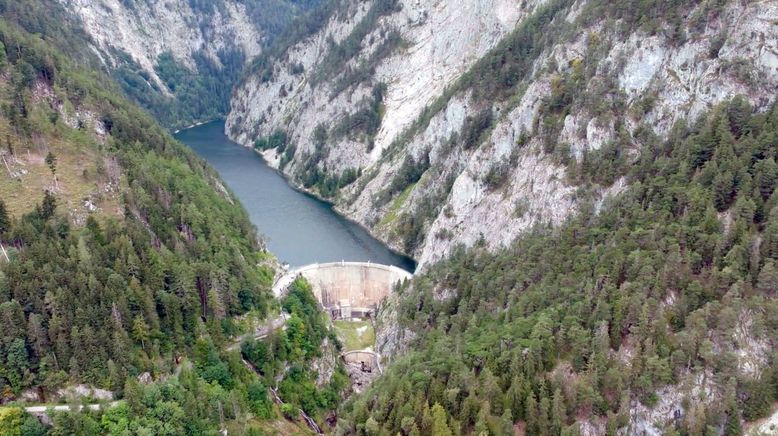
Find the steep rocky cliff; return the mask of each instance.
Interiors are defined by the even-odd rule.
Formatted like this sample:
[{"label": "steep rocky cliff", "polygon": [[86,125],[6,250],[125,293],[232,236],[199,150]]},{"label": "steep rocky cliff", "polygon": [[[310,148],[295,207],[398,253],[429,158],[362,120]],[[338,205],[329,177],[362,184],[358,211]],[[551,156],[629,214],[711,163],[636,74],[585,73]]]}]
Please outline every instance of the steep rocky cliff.
[{"label": "steep rocky cliff", "polygon": [[156,70],[159,57],[165,53],[170,53],[175,60],[192,69],[196,68],[194,58],[195,53],[202,51],[214,61],[219,62],[219,51],[226,48],[242,50],[249,57],[260,53],[261,31],[249,20],[245,5],[235,1],[217,2],[219,7],[193,8],[187,0],[162,1],[74,0],[59,0],[80,17],[86,30],[94,39],[94,48],[106,64],[112,67],[120,67],[131,61],[135,63],[141,71],[147,75],[150,85],[159,87],[165,93],[171,92]]},{"label": "steep rocky cliff", "polygon": [[[276,128],[285,128],[284,121],[290,122],[291,139],[298,141],[299,152],[311,151],[313,129],[319,124],[330,125],[347,115],[356,112],[365,98],[369,98],[374,84],[383,83],[389,85],[382,101],[385,113],[380,128],[374,134],[372,150],[368,151],[358,138],[341,138],[331,141],[332,147],[353,145],[359,153],[345,162],[333,155],[326,163],[342,167],[364,165],[375,160],[399,133],[418,116],[425,105],[461,74],[534,8],[534,1],[521,7],[510,1],[468,1],[455,5],[444,2],[404,2],[389,0],[381,0],[374,2],[347,2],[319,32],[289,48],[283,59],[276,62],[272,79],[253,77],[237,92],[229,122],[236,138],[249,145],[259,136],[268,135]],[[292,66],[299,64],[303,67],[295,71]]]},{"label": "steep rocky cliff", "polygon": [[168,126],[178,126],[192,121],[220,116],[226,112],[230,91],[245,63],[260,53],[263,46],[273,39],[274,35],[283,30],[292,18],[308,7],[317,4],[317,0],[296,2],[281,0],[224,0],[203,2],[191,0],[160,1],[156,0],[57,0],[78,18],[85,32],[91,39],[90,48],[128,93]]},{"label": "steep rocky cliff", "polygon": [[693,119],[716,103],[741,94],[759,109],[772,102],[778,88],[778,6],[773,2],[673,2],[660,10],[636,11],[636,7],[599,1],[529,1],[516,2],[376,1],[341,7],[319,32],[296,43],[277,59],[272,70],[253,75],[234,92],[227,133],[244,145],[262,147],[267,160],[291,176],[296,183],[333,199],[340,211],[363,224],[389,244],[416,257],[422,268],[445,255],[456,245],[481,242],[490,247],[502,247],[531,226],[562,223],[581,203],[598,203],[624,188],[620,170],[608,164],[589,175],[592,165],[616,161],[624,167],[637,150],[666,136],[676,121]]}]

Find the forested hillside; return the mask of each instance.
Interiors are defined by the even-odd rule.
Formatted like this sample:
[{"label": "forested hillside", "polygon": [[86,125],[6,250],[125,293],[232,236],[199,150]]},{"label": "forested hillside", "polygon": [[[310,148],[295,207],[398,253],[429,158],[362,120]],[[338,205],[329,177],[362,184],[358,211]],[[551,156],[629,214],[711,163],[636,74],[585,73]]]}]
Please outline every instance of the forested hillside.
[{"label": "forested hillside", "polygon": [[[778,164],[778,107],[756,115],[743,99],[736,98],[695,121],[676,123],[666,141],[655,138],[632,162],[621,167],[631,186],[605,206],[590,204],[558,230],[540,226],[505,249],[492,254],[481,245],[460,250],[400,291],[397,320],[401,327],[418,335],[368,393],[347,403],[338,428],[345,434],[512,434],[514,427],[529,434],[624,434],[742,434],[743,421],[753,421],[771,413],[778,391],[776,340],[778,333]],[[585,178],[602,174],[596,160],[581,170]]]},{"label": "forested hillside", "polygon": [[[2,139],[0,189],[0,401],[5,404],[25,396],[40,401],[58,401],[60,388],[80,384],[106,389],[125,401],[105,412],[58,414],[49,430],[16,408],[0,408],[0,434],[14,434],[210,434],[227,427],[244,430],[256,424],[255,417],[273,420],[281,414],[271,405],[266,387],[241,361],[239,352],[223,352],[230,336],[244,328],[236,316],[246,314],[259,319],[278,307],[268,290],[274,273],[271,261],[243,208],[204,162],[175,140],[142,110],[128,102],[106,75],[89,69],[63,47],[80,36],[57,24],[59,17],[44,2],[27,11],[4,4],[0,21],[0,135]],[[300,367],[317,352],[322,332],[300,332],[295,338],[308,341],[306,358],[297,357]],[[316,407],[330,408],[342,386],[334,386],[328,400]]]},{"label": "forested hillside", "polygon": [[[335,359],[337,363],[332,375],[327,379],[324,374],[312,369],[311,361],[324,358],[324,352],[340,351],[341,345],[330,326],[330,321],[326,315],[320,311],[319,304],[311,290],[311,286],[304,278],[298,278],[292,283],[286,296],[282,299],[281,304],[284,311],[290,314],[285,330],[261,340],[250,339],[241,343],[241,354],[251,365],[267,386],[275,386],[277,393],[287,404],[281,406],[281,411],[287,418],[294,419],[298,414],[298,407],[311,416],[318,417],[331,413],[340,406],[343,391],[349,386],[349,379],[339,359]],[[273,416],[268,404],[266,409],[258,413],[259,417],[268,418]]]}]

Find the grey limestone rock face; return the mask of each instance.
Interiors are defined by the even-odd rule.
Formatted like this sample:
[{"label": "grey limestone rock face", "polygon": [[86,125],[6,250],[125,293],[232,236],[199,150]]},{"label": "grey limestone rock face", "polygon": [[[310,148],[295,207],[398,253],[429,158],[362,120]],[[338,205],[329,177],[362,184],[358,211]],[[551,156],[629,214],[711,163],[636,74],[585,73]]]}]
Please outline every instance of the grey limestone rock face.
[{"label": "grey limestone rock face", "polygon": [[248,59],[260,53],[262,32],[249,20],[245,5],[238,1],[229,0],[224,2],[224,8],[217,8],[207,15],[193,9],[187,0],[144,1],[132,2],[133,6],[119,0],[58,0],[69,10],[79,17],[86,32],[94,41],[93,50],[110,69],[122,65],[121,53],[125,54],[142,69],[152,82],[165,92],[169,91],[154,69],[161,54],[170,53],[179,62],[191,69],[195,69],[194,54],[201,51],[219,65],[218,52],[223,49],[240,48]]},{"label": "grey limestone rock face", "polygon": [[[285,130],[297,148],[295,156],[282,170],[293,177],[317,148],[312,136],[317,125],[332,126],[364,105],[374,83],[386,83],[381,120],[371,147],[363,141],[348,136],[327,140],[327,154],[317,165],[325,174],[338,175],[349,168],[361,168],[363,175],[333,198],[339,211],[362,224],[386,243],[417,258],[421,269],[447,255],[454,246],[482,241],[494,249],[504,246],[535,225],[559,225],[582,204],[577,187],[566,178],[566,166],[542,151],[544,142],[560,143],[569,149],[570,159],[579,160],[587,151],[599,149],[617,137],[616,125],[623,125],[636,153],[641,145],[634,135],[642,126],[650,126],[661,139],[679,119],[693,120],[720,102],[742,95],[758,108],[765,108],[774,100],[778,86],[778,5],[774,2],[729,2],[700,28],[686,22],[685,39],[673,42],[661,32],[651,35],[634,28],[625,37],[596,20],[545,46],[509,101],[489,101],[494,123],[478,146],[467,150],[449,144],[453,135],[462,135],[468,119],[485,110],[484,102],[474,99],[470,88],[453,94],[422,128],[408,130],[426,107],[455,84],[456,80],[507,34],[528,20],[544,1],[401,1],[401,8],[378,20],[375,30],[362,40],[359,53],[345,65],[344,71],[369,58],[390,29],[400,33],[405,44],[377,63],[369,80],[344,90],[336,87],[339,75],[315,85],[310,78],[327,54],[331,41],[342,41],[365,15],[371,3],[355,3],[331,19],[322,30],[290,47],[268,82],[252,76],[234,93],[226,132],[246,147],[277,129]],[[543,102],[551,95],[553,83],[590,55],[588,48],[595,39],[608,49],[594,60],[597,73],[584,87],[584,94],[594,98],[605,79],[612,81],[625,110],[599,114],[584,105],[574,104],[553,138],[537,128]],[[391,182],[408,156],[416,158],[429,155],[430,167],[408,192],[394,194],[387,203],[374,201]],[[421,243],[409,249],[403,243],[399,216],[419,212],[433,201],[434,210],[423,222]],[[592,195],[597,208],[626,187],[621,179],[610,186],[596,186]],[[563,17],[572,24],[589,2],[575,2]],[[502,182],[497,190],[484,182],[494,169],[502,170]],[[263,154],[272,166],[280,165],[279,154],[270,149]],[[305,73],[293,75],[291,64],[302,64]],[[401,136],[400,148],[387,154],[386,150]],[[713,54],[712,41],[719,39],[720,49]]]}]

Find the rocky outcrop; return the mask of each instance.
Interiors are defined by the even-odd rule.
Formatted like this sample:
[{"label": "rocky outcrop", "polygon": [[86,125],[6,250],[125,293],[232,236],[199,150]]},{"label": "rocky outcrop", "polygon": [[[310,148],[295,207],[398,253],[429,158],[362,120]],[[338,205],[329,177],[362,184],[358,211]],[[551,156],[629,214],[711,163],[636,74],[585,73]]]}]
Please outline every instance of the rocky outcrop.
[{"label": "rocky outcrop", "polygon": [[397,310],[398,301],[400,297],[397,293],[392,293],[384,299],[376,312],[374,326],[376,337],[376,351],[381,356],[383,365],[387,366],[393,361],[396,356],[401,355],[415,335],[413,332],[401,326],[397,319],[398,315]]},{"label": "rocky outcrop", "polygon": [[[274,64],[277,71],[272,80],[264,81],[262,77],[252,77],[236,92],[232,103],[233,109],[227,121],[227,129],[237,141],[250,146],[257,137],[269,135],[276,128],[287,128],[300,156],[315,152],[316,146],[312,131],[319,125],[332,127],[344,118],[360,110],[375,84],[384,83],[388,87],[382,102],[383,120],[380,127],[369,140],[345,136],[329,143],[330,154],[322,163],[334,171],[365,167],[375,162],[384,150],[421,112],[440,93],[498,41],[523,17],[530,14],[537,2],[525,1],[523,7],[511,1],[498,0],[482,1],[469,0],[455,4],[428,0],[419,2],[400,1],[392,13],[379,18],[370,32],[361,40],[359,53],[341,65],[336,76],[322,83],[313,83],[318,70],[330,55],[331,43],[341,42],[355,32],[355,27],[368,18],[376,2],[354,3],[349,9],[334,16],[320,32],[289,48],[283,60]],[[367,64],[375,64],[369,80],[360,80],[349,74]],[[402,40],[389,54],[385,53],[388,35]],[[303,73],[294,74],[294,65],[301,65]],[[287,170],[293,173],[299,159]],[[367,148],[366,141],[374,144]]]},{"label": "rocky outcrop", "polygon": [[113,393],[109,391],[84,385],[77,385],[62,389],[61,389],[56,393],[60,398],[64,398],[70,401],[76,401],[81,398],[90,398],[98,400],[110,401],[113,400]]},{"label": "rocky outcrop", "polygon": [[[417,258],[422,269],[460,244],[471,245],[479,241],[494,249],[503,246],[534,225],[557,225],[583,205],[598,207],[625,187],[620,177],[588,183],[571,176],[571,170],[601,150],[617,149],[629,160],[646,142],[647,135],[661,140],[678,120],[693,120],[720,102],[743,94],[758,110],[772,102],[778,89],[778,6],[773,2],[729,2],[720,8],[691,2],[677,11],[684,18],[674,25],[658,18],[655,29],[630,24],[619,17],[591,12],[603,2],[584,0],[575,2],[451,2],[439,1],[400,2],[397,8],[375,20],[374,30],[361,39],[358,54],[344,62],[338,73],[322,81],[320,72],[332,49],[356,31],[375,3],[359,3],[333,17],[320,32],[296,44],[276,63],[271,77],[252,76],[234,93],[227,133],[246,146],[278,129],[285,130],[295,153],[286,152],[285,163],[273,149],[264,154],[298,183],[312,185],[312,170],[336,178],[350,169],[361,169],[360,176],[333,196],[339,211],[360,222],[388,244]],[[546,36],[523,57],[528,66],[507,91],[489,94],[489,88],[505,85],[481,80],[483,71],[499,70],[509,53],[499,39],[523,31]],[[381,125],[367,133],[353,122],[369,105],[379,83],[387,86],[377,110]],[[403,41],[388,54],[378,50],[388,36],[398,33]],[[398,174],[413,174],[411,162],[421,174],[397,184]],[[357,133],[335,134],[345,124]],[[364,73],[354,80],[353,71]]]},{"label": "rocky outcrop", "polygon": [[310,369],[316,372],[317,375],[316,384],[319,388],[326,386],[330,381],[341,362],[340,357],[334,345],[326,337],[321,343],[320,348],[322,351],[322,356],[314,358],[310,363]]},{"label": "rocky outcrop", "polygon": [[746,434],[749,436],[760,436],[769,435],[773,434],[778,433],[778,410],[775,410],[772,415],[766,418],[755,423],[746,429]]},{"label": "rocky outcrop", "polygon": [[146,1],[94,0],[58,0],[80,18],[85,31],[94,41],[93,49],[108,67],[113,68],[127,65],[129,60],[135,64],[149,81],[165,92],[170,92],[159,76],[156,68],[160,55],[168,53],[184,66],[194,70],[196,65],[192,57],[197,53],[202,52],[218,65],[220,61],[218,53],[222,50],[240,50],[249,58],[260,53],[261,31],[248,18],[246,7],[241,1],[219,1],[210,9],[194,10],[188,0]]}]

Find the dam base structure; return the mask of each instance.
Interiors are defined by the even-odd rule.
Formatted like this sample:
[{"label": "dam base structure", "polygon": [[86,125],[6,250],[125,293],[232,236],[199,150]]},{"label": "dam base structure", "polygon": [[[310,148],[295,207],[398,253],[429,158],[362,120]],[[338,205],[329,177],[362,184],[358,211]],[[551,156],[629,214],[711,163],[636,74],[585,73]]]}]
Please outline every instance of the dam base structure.
[{"label": "dam base structure", "polygon": [[[366,319],[371,321],[380,302],[394,290],[395,286],[412,278],[412,274],[398,267],[366,262],[345,262],[345,261],[310,265],[291,270],[278,279],[273,287],[274,294],[280,298],[298,276],[305,278],[311,286],[312,291],[320,306],[333,320],[356,321]],[[360,392],[377,376],[382,373],[380,355],[373,350],[373,344],[367,348],[363,342],[359,347],[345,348],[341,356],[349,373],[355,391]]]}]

